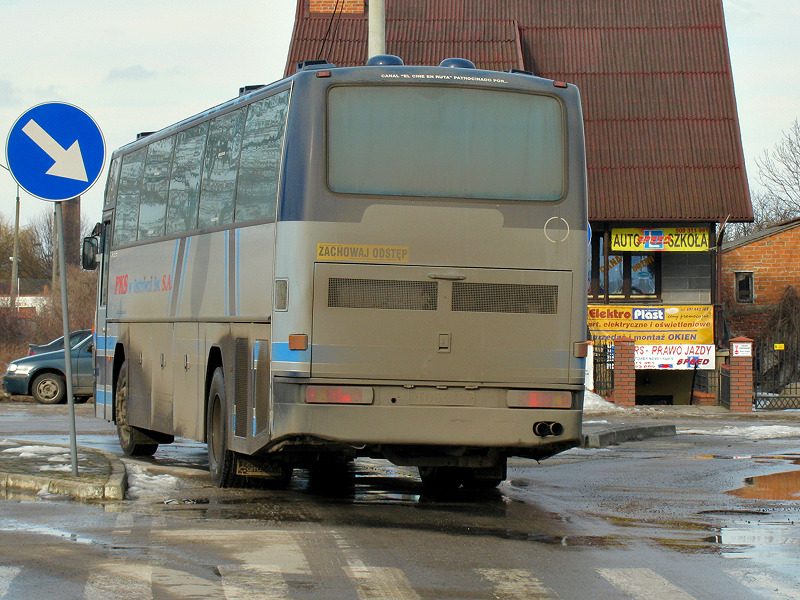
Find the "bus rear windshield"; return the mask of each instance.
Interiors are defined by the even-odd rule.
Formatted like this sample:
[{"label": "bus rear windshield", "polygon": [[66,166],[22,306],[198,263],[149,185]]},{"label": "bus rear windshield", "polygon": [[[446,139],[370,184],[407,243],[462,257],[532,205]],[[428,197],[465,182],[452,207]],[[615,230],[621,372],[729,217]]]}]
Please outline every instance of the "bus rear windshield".
[{"label": "bus rear windshield", "polygon": [[333,191],[347,194],[552,201],[560,199],[564,193],[566,164],[564,118],[560,101],[550,96],[491,90],[426,86],[343,86],[330,89],[328,104],[328,184]]}]

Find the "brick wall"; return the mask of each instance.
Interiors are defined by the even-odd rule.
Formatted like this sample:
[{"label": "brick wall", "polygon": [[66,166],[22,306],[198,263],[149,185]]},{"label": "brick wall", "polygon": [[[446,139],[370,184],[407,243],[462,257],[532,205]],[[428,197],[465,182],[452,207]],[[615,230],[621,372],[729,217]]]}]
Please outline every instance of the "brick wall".
[{"label": "brick wall", "polygon": [[631,407],[635,406],[636,396],[636,376],[634,366],[635,346],[633,338],[626,338],[617,338],[614,342],[614,389],[610,398],[612,402],[624,407]]},{"label": "brick wall", "polygon": [[[734,335],[745,335],[749,337],[758,337],[771,308],[779,302],[787,286],[794,285],[800,292],[800,224],[770,236],[730,250],[723,253],[721,274],[722,300],[726,307],[728,320]],[[735,272],[752,272],[754,299],[749,303],[740,303],[736,301]]]},{"label": "brick wall", "polygon": [[338,9],[337,6],[337,0],[310,0],[309,9],[311,13],[332,13],[335,9],[339,12],[354,14],[363,14],[365,11],[365,4],[364,0],[338,0]]}]

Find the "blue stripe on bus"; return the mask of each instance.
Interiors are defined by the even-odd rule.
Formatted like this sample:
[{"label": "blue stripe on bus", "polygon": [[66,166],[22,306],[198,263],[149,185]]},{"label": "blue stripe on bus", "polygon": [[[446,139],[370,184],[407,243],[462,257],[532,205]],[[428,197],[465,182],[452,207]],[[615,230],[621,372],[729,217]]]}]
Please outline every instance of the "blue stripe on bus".
[{"label": "blue stripe on bus", "polygon": [[172,305],[173,294],[175,294],[174,286],[178,284],[176,280],[176,270],[178,255],[179,255],[180,239],[175,239],[175,247],[172,266],[171,273],[171,287],[167,303],[167,316],[170,316],[170,309]]},{"label": "blue stripe on bus", "polygon": [[181,306],[184,287],[183,282],[187,279],[186,272],[188,261],[191,238],[187,236],[184,251],[182,274],[180,280],[174,283],[173,285],[178,285],[179,289],[178,294],[178,305],[174,316],[178,315]]},{"label": "blue stripe on bus", "polygon": [[118,338],[115,336],[104,336],[100,335],[96,337],[96,349],[105,351],[114,349],[116,345]]},{"label": "blue stripe on bus", "polygon": [[224,311],[226,316],[230,316],[229,307],[229,292],[231,283],[229,280],[229,267],[228,269],[229,261],[229,230],[224,231],[224,275],[223,279],[224,283],[223,293],[224,297]]},{"label": "blue stripe on bus", "polygon": [[235,267],[236,271],[235,276],[235,284],[236,314],[237,316],[241,315],[241,301],[240,278],[240,246],[241,230],[237,228],[236,233]]},{"label": "blue stripe on bus", "polygon": [[289,350],[289,343],[272,343],[272,360],[278,362],[285,362],[290,363],[294,362],[301,363],[308,363],[311,359],[311,352],[310,348],[304,351],[294,350]]},{"label": "blue stripe on bus", "polygon": [[111,405],[111,395],[110,393],[100,389],[95,389],[95,404],[100,405]]}]

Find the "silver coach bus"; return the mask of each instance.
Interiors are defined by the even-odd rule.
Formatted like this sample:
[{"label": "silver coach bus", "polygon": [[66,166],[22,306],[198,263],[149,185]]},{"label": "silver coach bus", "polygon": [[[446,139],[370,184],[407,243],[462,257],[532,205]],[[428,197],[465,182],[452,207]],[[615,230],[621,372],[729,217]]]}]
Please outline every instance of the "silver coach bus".
[{"label": "silver coach bus", "polygon": [[461,59],[450,59],[438,67],[406,66],[396,57],[378,57],[363,67],[339,68],[320,60],[299,64],[297,74],[267,86],[241,89],[237,98],[120,148],[112,155],[102,221],[85,241],[84,266],[100,268],[96,331],[96,415],[116,423],[123,451],[146,456],[178,436],[207,442],[211,475],[217,486],[243,485],[256,478],[286,486],[294,467],[367,455],[418,468],[424,485],[434,489],[496,485],[505,478],[507,456],[545,458],[580,443],[586,344],[587,219],[584,141],[579,92],[574,86],[518,72],[486,72]]}]

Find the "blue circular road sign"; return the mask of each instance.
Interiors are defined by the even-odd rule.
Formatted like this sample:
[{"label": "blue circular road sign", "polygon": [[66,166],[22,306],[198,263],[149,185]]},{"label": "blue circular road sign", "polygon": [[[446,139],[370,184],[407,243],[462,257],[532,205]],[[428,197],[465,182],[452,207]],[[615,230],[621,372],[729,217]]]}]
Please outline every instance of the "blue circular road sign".
[{"label": "blue circular road sign", "polygon": [[7,138],[6,153],[8,167],[17,183],[32,196],[49,201],[62,201],[71,199],[84,193],[96,182],[102,172],[105,156],[105,145],[101,131],[93,119],[82,109],[67,103],[51,102],[38,105],[23,113],[12,126]]}]

